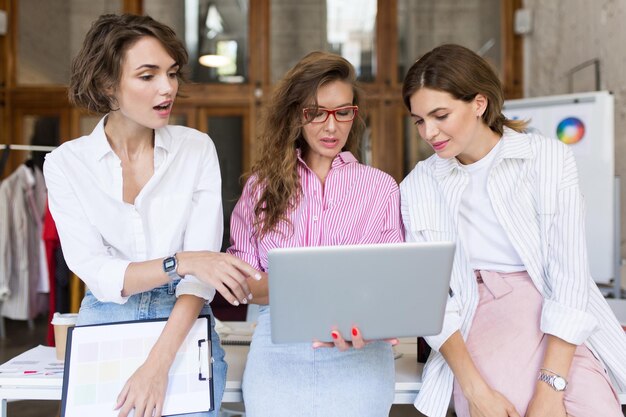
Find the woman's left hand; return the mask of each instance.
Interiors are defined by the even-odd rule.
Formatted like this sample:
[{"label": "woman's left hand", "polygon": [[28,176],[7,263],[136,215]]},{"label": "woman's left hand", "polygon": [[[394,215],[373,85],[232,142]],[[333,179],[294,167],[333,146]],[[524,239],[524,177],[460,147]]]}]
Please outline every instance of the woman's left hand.
[{"label": "woman's left hand", "polygon": [[162,410],[168,381],[168,369],[164,369],[156,363],[148,363],[146,362],[137,369],[131,376],[126,383],[118,396],[115,410],[119,410],[118,417],[127,417],[133,408],[135,417],[161,417]]},{"label": "woman's left hand", "polygon": [[537,381],[534,394],[529,404],[525,417],[566,417],[567,415],[564,403],[564,393],[555,391],[547,384],[541,381]]},{"label": "woman's left hand", "polygon": [[[369,343],[373,342],[375,340],[364,340],[360,331],[357,327],[353,327],[351,331],[352,333],[352,342],[346,341],[338,330],[332,330],[331,335],[333,342],[331,343],[315,341],[313,343],[313,347],[314,349],[322,347],[336,347],[341,351],[345,351],[351,348],[360,349]],[[384,340],[394,345],[398,344],[398,339],[394,338]]]}]

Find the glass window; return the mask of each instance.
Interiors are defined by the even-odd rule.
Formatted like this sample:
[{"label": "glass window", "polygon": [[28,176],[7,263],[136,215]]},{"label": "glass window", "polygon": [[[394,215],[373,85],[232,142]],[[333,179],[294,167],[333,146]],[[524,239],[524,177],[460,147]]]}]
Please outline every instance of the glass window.
[{"label": "glass window", "polygon": [[59,84],[66,85],[69,81],[70,62],[80,49],[85,35],[94,20],[103,13],[119,13],[121,9],[121,1],[99,0],[20,0],[18,5],[17,64],[17,83],[23,85]]},{"label": "glass window", "polygon": [[[28,115],[23,118],[22,130],[23,132],[23,143],[38,146],[58,146],[60,143],[60,118],[57,116],[50,116]],[[29,160],[41,169],[43,169],[43,165],[46,152],[38,151],[23,151],[24,160]]]},{"label": "glass window", "polygon": [[186,0],[182,2],[173,2],[169,0],[144,0],[144,13],[172,27],[180,38],[184,40],[189,53],[189,75],[192,81],[207,83],[244,83],[248,77],[247,59],[248,55],[248,0]]},{"label": "glass window", "polygon": [[469,0],[461,2],[434,0],[398,0],[398,75],[400,82],[404,79],[404,75],[411,65],[422,55],[436,46],[447,43],[456,43],[468,47],[488,60],[498,72],[502,72],[502,65],[500,31],[501,0]]},{"label": "glass window", "polygon": [[240,179],[243,172],[242,158],[243,152],[243,116],[211,116],[207,118],[208,124],[208,133],[215,144],[219,160],[222,182],[222,198],[224,217],[224,231],[222,249],[223,251],[229,246],[230,238],[230,218],[233,210],[241,194],[242,190]]},{"label": "glass window", "polygon": [[291,0],[271,0],[270,51],[270,66],[272,82],[278,81],[298,60],[311,51],[322,50],[342,55],[354,65],[361,81],[373,81],[376,74],[375,28],[377,11],[377,0],[302,0],[295,2]]}]

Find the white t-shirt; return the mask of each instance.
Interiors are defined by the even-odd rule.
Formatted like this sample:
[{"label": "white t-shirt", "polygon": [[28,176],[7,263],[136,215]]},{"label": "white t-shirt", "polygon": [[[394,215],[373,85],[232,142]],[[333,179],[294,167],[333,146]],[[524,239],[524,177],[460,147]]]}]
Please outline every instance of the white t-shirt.
[{"label": "white t-shirt", "polygon": [[[70,269],[83,280],[99,301],[124,304],[128,298],[121,295],[125,272],[130,262],[137,262],[165,257],[184,250],[200,250],[219,251],[222,242],[223,220],[219,163],[214,144],[207,135],[196,130],[179,126],[168,126],[155,130],[154,153],[154,173],[132,205],[123,201],[123,186],[121,162],[110,146],[104,134],[104,117],[91,134],[65,143],[47,156],[44,166],[44,175],[48,189],[49,207],[57,227],[65,259]],[[216,289],[188,274],[177,284],[176,295],[193,294],[211,301]]]},{"label": "white t-shirt", "polygon": [[488,191],[488,177],[501,144],[501,139],[484,158],[474,163],[463,166],[469,176],[469,181],[461,199],[459,217],[459,226],[460,236],[469,255],[471,267],[476,270],[489,270],[503,272],[509,272],[522,271],[526,269],[521,259],[497,218],[492,206]]}]

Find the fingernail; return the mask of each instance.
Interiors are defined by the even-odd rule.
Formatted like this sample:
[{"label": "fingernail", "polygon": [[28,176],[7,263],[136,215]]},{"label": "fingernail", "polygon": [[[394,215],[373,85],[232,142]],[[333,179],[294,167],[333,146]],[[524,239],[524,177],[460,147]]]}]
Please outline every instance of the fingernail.
[{"label": "fingernail", "polygon": [[355,327],[353,327],[352,330],[352,334],[353,336],[357,336],[358,334],[358,329]]},{"label": "fingernail", "polygon": [[238,306],[239,306],[239,302],[235,300],[233,303],[233,305]]},{"label": "fingernail", "polygon": [[254,276],[254,279],[257,280],[257,281],[262,279],[262,275],[258,273],[257,272]]},{"label": "fingernail", "polygon": [[248,299],[251,300],[253,299],[253,296],[251,292],[248,296]]},{"label": "fingernail", "polygon": [[336,340],[338,337],[338,333],[336,331],[332,331],[331,334],[332,338]]},{"label": "fingernail", "polygon": [[242,302],[243,304],[247,304],[248,300],[245,298],[243,298]]},{"label": "fingernail", "polygon": [[312,345],[312,348],[315,349],[316,349],[322,346],[322,343],[318,342],[314,342]]}]

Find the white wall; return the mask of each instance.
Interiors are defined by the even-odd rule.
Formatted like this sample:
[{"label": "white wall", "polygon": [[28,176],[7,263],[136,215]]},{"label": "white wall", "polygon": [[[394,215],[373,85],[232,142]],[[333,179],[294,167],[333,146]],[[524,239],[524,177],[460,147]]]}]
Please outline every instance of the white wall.
[{"label": "white wall", "polygon": [[[600,59],[602,88],[611,91],[615,98],[615,154],[616,174],[622,178],[621,195],[621,224],[621,256],[626,258],[626,60],[626,0],[524,0],[524,7],[533,10],[533,31],[525,38],[525,89],[527,97],[533,97],[569,93],[569,83],[565,73],[570,69],[588,60],[596,58]],[[594,88],[593,69],[587,68],[576,75],[573,82],[574,92],[588,91]]]}]

